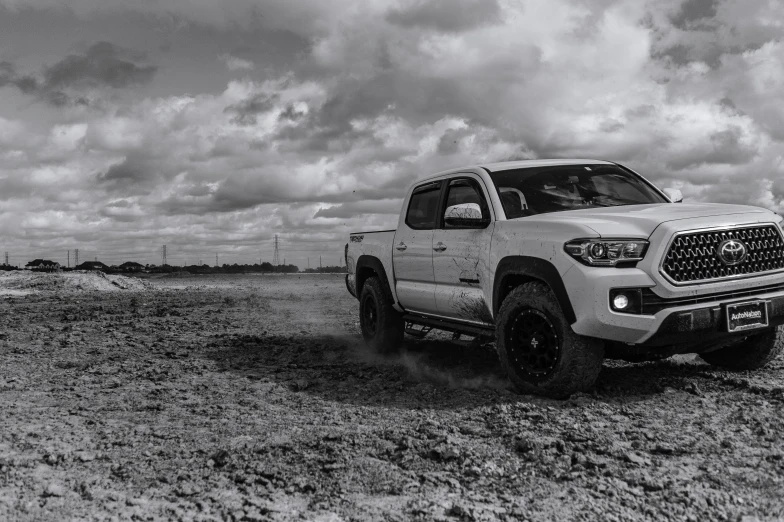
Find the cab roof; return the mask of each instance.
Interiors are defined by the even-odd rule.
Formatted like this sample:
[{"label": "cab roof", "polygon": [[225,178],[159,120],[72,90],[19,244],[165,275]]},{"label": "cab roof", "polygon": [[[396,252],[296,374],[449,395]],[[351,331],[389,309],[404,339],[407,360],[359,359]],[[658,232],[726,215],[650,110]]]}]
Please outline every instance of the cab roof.
[{"label": "cab roof", "polygon": [[538,160],[526,160],[499,162],[483,164],[477,165],[491,172],[523,168],[541,167],[565,165],[600,164],[612,165],[613,163],[608,161],[591,159],[542,159]]},{"label": "cab roof", "polygon": [[613,165],[614,163],[605,160],[585,159],[540,159],[536,160],[524,160],[500,162],[478,164],[454,168],[452,168],[424,176],[414,181],[413,186],[426,181],[440,177],[478,169],[484,169],[490,172],[496,172],[515,169],[554,166],[578,165],[593,164]]},{"label": "cab roof", "polygon": [[536,160],[525,160],[485,163],[449,169],[422,177],[419,181],[425,180],[443,175],[447,175],[474,169],[484,169],[490,172],[495,172],[507,170],[526,168],[567,165],[599,164],[612,165],[613,163],[608,161],[591,159],[538,159]]}]

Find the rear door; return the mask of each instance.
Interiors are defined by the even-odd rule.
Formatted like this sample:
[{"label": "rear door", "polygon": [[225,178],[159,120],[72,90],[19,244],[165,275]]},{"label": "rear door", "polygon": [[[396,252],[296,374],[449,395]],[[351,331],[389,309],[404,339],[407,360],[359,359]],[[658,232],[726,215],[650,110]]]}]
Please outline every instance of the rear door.
[{"label": "rear door", "polygon": [[429,313],[436,313],[435,294],[435,284],[433,268],[433,233],[438,221],[438,211],[443,181],[425,183],[414,188],[407,208],[404,222],[399,226],[395,235],[393,247],[393,261],[397,296],[401,305],[408,310]]},{"label": "rear door", "polygon": [[[447,185],[445,199],[439,210],[439,228],[434,232],[433,243],[434,255],[433,260],[436,289],[436,303],[439,315],[460,320],[493,324],[493,319],[485,301],[483,288],[492,285],[492,281],[482,281],[491,272],[486,268],[489,262],[490,246],[493,228],[493,218],[483,182],[475,176],[462,175],[446,180]],[[464,228],[447,224],[444,219],[444,214],[449,207],[464,204],[479,204],[483,218],[490,218],[490,223],[482,228]]]}]

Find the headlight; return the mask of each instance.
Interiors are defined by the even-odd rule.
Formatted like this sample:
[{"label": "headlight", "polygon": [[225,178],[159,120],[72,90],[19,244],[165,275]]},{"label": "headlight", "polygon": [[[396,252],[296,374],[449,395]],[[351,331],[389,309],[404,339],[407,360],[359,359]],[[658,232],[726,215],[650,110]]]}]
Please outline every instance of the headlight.
[{"label": "headlight", "polygon": [[642,260],[649,243],[643,240],[609,240],[587,239],[579,239],[565,243],[565,251],[583,263],[593,266],[614,266],[620,262],[634,262]]}]

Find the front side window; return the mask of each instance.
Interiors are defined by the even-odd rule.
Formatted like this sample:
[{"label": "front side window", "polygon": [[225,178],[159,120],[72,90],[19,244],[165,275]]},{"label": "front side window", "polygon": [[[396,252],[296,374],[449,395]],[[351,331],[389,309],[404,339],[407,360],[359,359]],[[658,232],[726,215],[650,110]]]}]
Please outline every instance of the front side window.
[{"label": "front side window", "polygon": [[465,178],[451,181],[447,190],[447,195],[445,209],[445,228],[462,228],[458,225],[452,224],[448,218],[451,214],[463,217],[472,217],[472,213],[479,211],[478,218],[485,218],[490,217],[486,201],[478,184],[475,180]]},{"label": "front side window", "polygon": [[420,230],[436,229],[438,203],[441,187],[441,181],[415,187],[412,192],[406,216],[406,223],[410,228]]},{"label": "front side window", "polygon": [[498,191],[508,220],[535,214],[603,207],[660,203],[669,202],[643,179],[615,165],[597,165],[593,164],[527,168],[495,172],[490,175]]}]

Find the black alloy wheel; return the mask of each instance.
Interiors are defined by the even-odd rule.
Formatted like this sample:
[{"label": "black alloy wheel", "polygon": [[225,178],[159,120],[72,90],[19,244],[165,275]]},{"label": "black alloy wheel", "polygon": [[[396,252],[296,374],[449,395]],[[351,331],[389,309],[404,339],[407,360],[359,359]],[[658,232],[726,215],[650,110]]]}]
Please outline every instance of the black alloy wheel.
[{"label": "black alloy wheel", "polygon": [[557,298],[548,285],[538,281],[529,281],[515,288],[506,296],[499,309],[496,325],[496,337],[499,359],[504,370],[519,391],[557,398],[565,398],[574,393],[587,391],[594,385],[601,369],[604,356],[604,341],[582,336],[575,333],[565,315]]},{"label": "black alloy wheel", "polygon": [[523,373],[525,377],[537,379],[545,377],[553,371],[560,357],[561,350],[559,337],[552,321],[541,311],[530,308],[521,311],[510,325],[509,354],[519,372]]},{"label": "black alloy wheel", "polygon": [[362,313],[363,324],[369,335],[374,336],[378,329],[378,314],[375,296],[369,293],[364,296],[361,309]]},{"label": "black alloy wheel", "polygon": [[394,308],[389,289],[376,275],[366,280],[360,291],[359,306],[360,329],[363,337],[368,346],[380,353],[391,353],[398,349],[403,340],[405,323],[402,314]]}]

